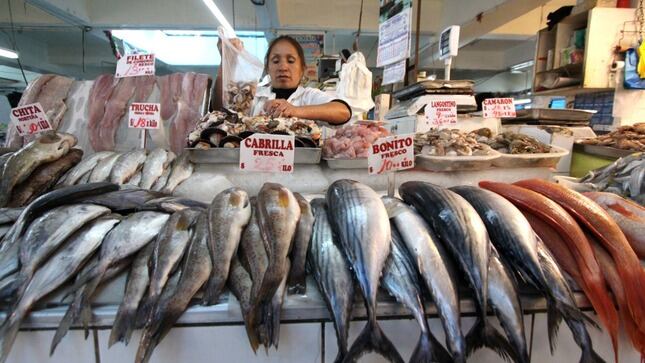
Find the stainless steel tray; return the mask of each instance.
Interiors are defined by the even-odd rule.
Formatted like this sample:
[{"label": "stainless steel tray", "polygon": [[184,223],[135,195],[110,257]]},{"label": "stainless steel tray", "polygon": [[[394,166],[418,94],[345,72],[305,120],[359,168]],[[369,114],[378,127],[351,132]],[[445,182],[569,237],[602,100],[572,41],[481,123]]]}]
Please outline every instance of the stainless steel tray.
[{"label": "stainless steel tray", "polygon": [[523,119],[549,121],[551,120],[556,121],[590,121],[594,113],[582,110],[566,109],[533,108],[533,109],[522,110],[518,111],[516,119]]},{"label": "stainless steel tray", "polygon": [[[188,148],[190,159],[193,163],[200,164],[213,164],[230,163],[235,164],[239,163],[240,153],[240,148],[215,148],[204,150],[202,149]],[[321,159],[322,152],[320,148],[296,148],[294,156],[294,164],[319,164]]]},{"label": "stainless steel tray", "polygon": [[442,156],[416,155],[415,160],[415,168],[431,171],[439,172],[458,171],[482,170],[490,168],[493,164],[494,160],[500,157],[500,153],[491,149],[490,155],[480,156]]},{"label": "stainless steel tray", "polygon": [[638,151],[620,149],[612,147],[599,145],[587,145],[578,143],[574,143],[574,151],[581,151],[588,154],[606,157],[615,159],[619,158],[624,157],[637,152]]},{"label": "stainless steel tray", "polygon": [[334,169],[363,169],[367,172],[368,164],[367,158],[349,159],[325,159],[329,168]]}]

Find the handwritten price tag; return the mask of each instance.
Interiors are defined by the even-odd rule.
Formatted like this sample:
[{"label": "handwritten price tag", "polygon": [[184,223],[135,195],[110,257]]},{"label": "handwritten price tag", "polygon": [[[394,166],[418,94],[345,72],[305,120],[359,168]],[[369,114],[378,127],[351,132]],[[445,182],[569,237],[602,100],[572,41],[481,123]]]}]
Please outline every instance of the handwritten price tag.
[{"label": "handwritten price tag", "polygon": [[410,135],[397,135],[378,139],[371,147],[368,157],[368,168],[369,174],[381,174],[394,171],[409,169],[414,167],[414,134]]},{"label": "handwritten price tag", "polygon": [[118,60],[116,70],[115,77],[117,78],[141,76],[151,75],[155,75],[155,54],[137,54],[135,55],[125,55]]},{"label": "handwritten price tag", "polygon": [[432,127],[437,127],[442,126],[448,124],[457,124],[457,105],[456,101],[432,101],[425,106],[425,115],[429,122]]},{"label": "handwritten price tag", "polygon": [[516,117],[515,107],[513,98],[491,98],[483,100],[483,118],[507,118]]},{"label": "handwritten price tag", "polygon": [[40,103],[34,103],[12,109],[10,115],[11,122],[15,125],[20,136],[33,135],[45,131],[52,130],[52,127]]},{"label": "handwritten price tag", "polygon": [[271,172],[288,173],[293,173],[295,139],[293,135],[254,134],[243,140],[240,146],[240,152],[239,169],[247,171]]},{"label": "handwritten price tag", "polygon": [[160,126],[160,103],[131,103],[129,111],[129,117],[128,126],[129,128],[148,129],[158,129]]}]

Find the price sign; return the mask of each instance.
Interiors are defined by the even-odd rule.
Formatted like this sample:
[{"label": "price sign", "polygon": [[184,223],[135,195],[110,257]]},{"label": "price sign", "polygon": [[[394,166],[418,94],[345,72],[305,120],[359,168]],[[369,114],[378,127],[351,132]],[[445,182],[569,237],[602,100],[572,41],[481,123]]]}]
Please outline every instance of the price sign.
[{"label": "price sign", "polygon": [[295,138],[291,135],[254,134],[243,140],[240,146],[240,152],[239,169],[246,171],[293,173]]},{"label": "price sign", "polygon": [[394,171],[409,169],[414,167],[414,134],[410,135],[397,135],[378,139],[372,145],[368,157],[368,168],[369,174],[381,174]]},{"label": "price sign", "polygon": [[10,117],[11,121],[15,126],[20,136],[33,135],[45,131],[52,130],[52,127],[40,103],[35,103],[18,107],[11,109]]},{"label": "price sign", "polygon": [[128,126],[129,128],[148,129],[158,129],[160,126],[160,103],[131,103],[129,110],[129,117]]},{"label": "price sign", "polygon": [[516,117],[515,107],[513,98],[491,98],[483,100],[483,118],[503,118]]},{"label": "price sign", "polygon": [[425,115],[431,126],[432,127],[437,127],[448,124],[457,124],[457,105],[456,101],[432,101],[425,106]]},{"label": "price sign", "polygon": [[155,54],[137,54],[135,55],[125,55],[118,60],[116,69],[115,78],[155,75]]}]

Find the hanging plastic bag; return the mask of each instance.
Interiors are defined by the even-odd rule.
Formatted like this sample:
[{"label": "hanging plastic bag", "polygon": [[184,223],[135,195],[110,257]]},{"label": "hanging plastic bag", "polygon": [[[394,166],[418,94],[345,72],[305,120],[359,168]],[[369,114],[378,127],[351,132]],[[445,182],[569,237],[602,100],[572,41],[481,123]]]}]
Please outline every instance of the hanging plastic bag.
[{"label": "hanging plastic bag", "polygon": [[222,55],[221,68],[222,66],[223,107],[235,112],[240,112],[248,116],[251,108],[258,82],[262,75],[264,67],[262,62],[256,57],[245,49],[238,49],[231,41],[232,37],[225,34],[225,30],[219,26],[218,31],[222,44]]},{"label": "hanging plastic bag", "polygon": [[347,62],[343,65],[339,74],[339,83],[337,89],[337,93],[338,97],[348,103],[354,113],[361,113],[369,111],[375,105],[371,97],[372,87],[372,74],[367,67],[364,55],[360,52],[355,52],[349,57]]},{"label": "hanging plastic bag", "polygon": [[636,49],[632,48],[627,50],[625,57],[625,70],[624,89],[645,89],[645,79],[641,78],[638,73],[637,69],[639,62],[639,57]]}]

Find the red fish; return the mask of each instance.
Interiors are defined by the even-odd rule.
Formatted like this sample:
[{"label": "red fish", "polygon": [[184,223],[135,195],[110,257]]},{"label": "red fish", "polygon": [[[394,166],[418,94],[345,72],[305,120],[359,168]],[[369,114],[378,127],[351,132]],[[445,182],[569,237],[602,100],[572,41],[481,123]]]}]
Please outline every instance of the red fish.
[{"label": "red fish", "polygon": [[623,232],[634,251],[641,259],[645,259],[645,208],[631,201],[612,193],[602,192],[589,192],[583,194],[593,200],[604,209],[615,221]]},{"label": "red fish", "polygon": [[539,179],[529,179],[514,184],[530,189],[546,196],[559,204],[570,213],[596,237],[612,256],[625,289],[628,306],[632,316],[640,331],[645,333],[645,274],[635,253],[629,244],[625,236],[617,224],[606,211],[593,201],[579,193],[557,184]]},{"label": "red fish", "polygon": [[579,270],[582,282],[581,287],[589,299],[603,324],[607,329],[612,341],[616,362],[618,362],[617,338],[618,332],[618,314],[614,306],[605,283],[604,277],[596,260],[592,249],[583,232],[572,216],[555,202],[536,192],[514,185],[491,182],[479,182],[480,187],[493,191],[503,196],[522,209],[528,210],[558,232],[568,247],[576,262]]}]

